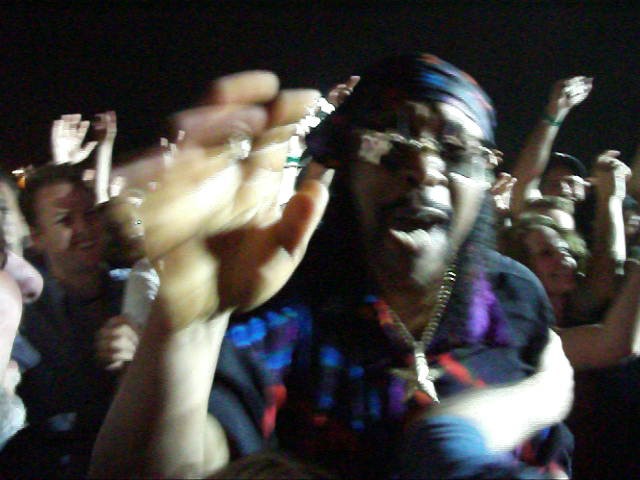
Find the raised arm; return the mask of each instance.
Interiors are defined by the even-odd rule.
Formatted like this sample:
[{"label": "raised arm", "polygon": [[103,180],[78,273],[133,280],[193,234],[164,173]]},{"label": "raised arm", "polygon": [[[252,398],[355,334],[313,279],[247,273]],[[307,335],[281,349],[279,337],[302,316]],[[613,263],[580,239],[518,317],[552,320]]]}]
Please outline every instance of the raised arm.
[{"label": "raised arm", "polygon": [[117,123],[115,111],[108,111],[97,115],[94,124],[94,128],[98,134],[99,139],[96,151],[96,168],[95,185],[96,203],[103,203],[109,201],[109,184],[111,169],[113,148],[117,131]]},{"label": "raised arm", "polygon": [[562,421],[569,413],[573,400],[573,371],[562,349],[562,344],[557,334],[550,331],[550,338],[543,352],[536,373],[526,379],[506,385],[470,391],[451,398],[430,411],[429,416],[454,416],[467,420],[479,430],[489,451],[493,453],[507,452],[515,448],[541,429]]},{"label": "raised arm", "polygon": [[578,76],[556,82],[552,89],[547,106],[532,132],[527,137],[523,148],[518,156],[512,172],[513,177],[518,180],[513,189],[511,210],[514,216],[519,215],[523,208],[525,200],[531,196],[532,190],[537,188],[539,180],[547,165],[553,144],[562,123],[572,108],[581,103],[589,94],[592,88],[592,79],[584,76]]},{"label": "raised arm", "polygon": [[236,310],[248,310],[266,301],[284,285],[302,258],[311,235],[323,214],[328,198],[326,187],[316,180],[307,179],[282,212],[276,202],[288,139],[295,129],[283,126],[305,115],[307,106],[319,96],[316,91],[278,91],[278,79],[270,72],[249,72],[221,79],[213,84],[209,105],[175,115],[176,127],[185,131],[185,139],[173,163],[165,171],[161,153],[147,162],[147,168],[157,168],[158,189],[147,196],[140,212],[145,229],[146,252],[161,277],[159,293],[133,362],[129,367],[96,442],[90,474],[95,477],[203,477],[226,464],[229,457],[227,438],[219,423],[207,413],[209,395],[222,340],[230,314]]},{"label": "raised arm", "polygon": [[625,261],[626,257],[626,251],[622,203],[626,194],[626,182],[630,175],[630,169],[621,161],[617,158],[621,152],[609,149],[598,156],[593,169],[593,182],[596,192],[596,214],[595,219],[592,252],[587,276],[588,290],[595,295],[595,301],[601,304],[613,298],[616,292],[616,273]]},{"label": "raised arm", "polygon": [[623,284],[610,308],[608,309],[602,322],[594,325],[585,325],[563,329],[558,332],[562,340],[566,354],[575,369],[600,368],[614,365],[626,357],[640,352],[640,262],[629,260],[626,265],[626,276]]}]

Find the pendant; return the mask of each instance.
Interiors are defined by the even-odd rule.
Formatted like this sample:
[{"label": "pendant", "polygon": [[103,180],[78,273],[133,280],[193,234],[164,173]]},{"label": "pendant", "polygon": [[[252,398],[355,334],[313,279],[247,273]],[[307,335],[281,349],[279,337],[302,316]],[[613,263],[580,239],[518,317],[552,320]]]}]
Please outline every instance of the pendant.
[{"label": "pendant", "polygon": [[439,401],[433,379],[429,374],[429,368],[425,353],[417,348],[414,352],[415,362],[415,371],[418,385],[420,390],[427,394],[435,403],[439,403]]},{"label": "pendant", "polygon": [[[416,391],[422,391],[431,398],[434,403],[439,403],[439,401],[434,383],[435,378],[430,374],[430,370],[424,353],[416,349],[414,352],[414,365],[409,368],[394,368],[390,369],[390,373],[395,376],[402,379],[406,382],[405,402],[412,398]],[[437,379],[442,373],[438,369],[434,369]]]}]

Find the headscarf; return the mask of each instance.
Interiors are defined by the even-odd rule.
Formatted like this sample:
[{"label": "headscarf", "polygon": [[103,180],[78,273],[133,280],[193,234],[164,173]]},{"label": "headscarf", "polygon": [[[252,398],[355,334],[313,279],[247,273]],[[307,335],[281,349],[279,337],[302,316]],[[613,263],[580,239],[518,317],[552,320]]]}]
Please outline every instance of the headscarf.
[{"label": "headscarf", "polygon": [[317,161],[333,168],[339,167],[341,162],[339,153],[348,140],[350,129],[354,127],[375,128],[372,120],[377,114],[403,101],[410,100],[419,101],[443,102],[459,109],[468,117],[481,127],[486,141],[492,143],[494,139],[493,131],[496,124],[495,113],[490,99],[474,79],[463,71],[431,54],[407,54],[389,57],[366,69],[354,91],[336,111],[328,117],[313,131],[306,138],[308,153]]}]

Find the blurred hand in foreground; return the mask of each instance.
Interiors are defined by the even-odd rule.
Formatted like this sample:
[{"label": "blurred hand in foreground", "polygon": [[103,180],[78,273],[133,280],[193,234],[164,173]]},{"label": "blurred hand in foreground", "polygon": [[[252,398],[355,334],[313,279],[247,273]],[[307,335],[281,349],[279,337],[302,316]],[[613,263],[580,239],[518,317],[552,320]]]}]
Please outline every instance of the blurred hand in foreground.
[{"label": "blurred hand in foreground", "polygon": [[283,211],[276,203],[289,139],[295,130],[293,125],[320,96],[315,90],[279,90],[278,78],[270,72],[252,71],[224,77],[214,82],[203,106],[178,113],[173,118],[174,128],[184,132],[184,140],[170,162],[166,162],[160,147],[141,160],[145,166],[144,174],[137,177],[133,170],[129,179],[131,187],[155,185],[145,198],[139,213],[145,233],[145,252],[158,271],[161,281],[158,297],[166,313],[163,317],[166,329],[172,330],[225,313],[253,308],[266,301],[283,286],[303,257],[309,240],[323,213],[328,199],[327,188],[316,178],[307,178]]}]

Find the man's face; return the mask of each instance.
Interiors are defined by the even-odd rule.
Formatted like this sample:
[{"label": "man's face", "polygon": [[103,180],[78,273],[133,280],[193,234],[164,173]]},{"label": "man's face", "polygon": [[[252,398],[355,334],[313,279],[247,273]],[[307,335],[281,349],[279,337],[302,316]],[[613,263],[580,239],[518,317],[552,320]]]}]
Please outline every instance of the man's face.
[{"label": "man's face", "polygon": [[[405,102],[394,112],[385,116],[389,121],[379,133],[368,131],[360,134],[361,142],[356,161],[351,162],[350,179],[354,200],[360,214],[359,220],[370,260],[378,274],[389,275],[400,287],[425,288],[440,277],[454,253],[467,236],[475,220],[488,185],[485,180],[486,159],[479,144],[483,140],[480,127],[457,108],[440,102],[432,105],[415,102]],[[385,134],[392,139],[384,143]]]},{"label": "man's face", "polygon": [[583,201],[586,195],[585,183],[583,179],[575,174],[569,169],[565,167],[558,166],[545,173],[540,185],[540,191],[543,195],[563,197],[576,202]]},{"label": "man's face", "polygon": [[69,272],[80,272],[95,269],[103,259],[104,249],[104,239],[103,224],[99,214],[94,207],[93,199],[90,193],[84,189],[67,182],[59,182],[44,186],[37,191],[35,196],[36,226],[33,237],[34,243],[37,248],[44,252],[52,265],[62,271]]}]

